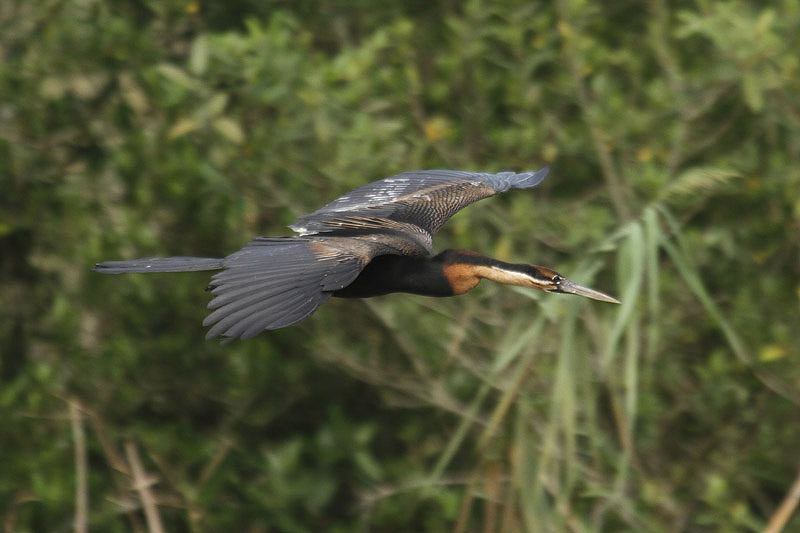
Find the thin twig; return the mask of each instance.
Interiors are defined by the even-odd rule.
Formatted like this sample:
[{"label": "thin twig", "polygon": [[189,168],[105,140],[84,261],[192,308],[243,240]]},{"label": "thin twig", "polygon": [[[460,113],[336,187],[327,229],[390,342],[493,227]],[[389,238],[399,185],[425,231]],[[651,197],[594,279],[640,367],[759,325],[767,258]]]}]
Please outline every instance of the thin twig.
[{"label": "thin twig", "polygon": [[129,495],[130,490],[125,481],[131,476],[130,469],[122,454],[118,452],[108,435],[105,424],[100,415],[82,403],[80,409],[100,445],[107,463],[115,472],[123,474],[124,478],[118,475],[111,477],[120,495],[118,504],[130,522],[131,532],[136,533],[141,533],[145,531],[140,519],[133,506],[127,503],[132,499]]},{"label": "thin twig", "polygon": [[526,380],[536,361],[536,353],[534,350],[528,358],[528,360],[522,362],[522,366],[518,368],[512,382],[505,390],[503,395],[494,410],[489,420],[488,425],[480,437],[478,443],[478,448],[482,450],[487,446],[489,442],[495,435],[501,423],[519,395]]},{"label": "thin twig", "polygon": [[501,496],[504,476],[502,467],[499,461],[493,460],[486,465],[485,470],[484,482],[486,494],[484,505],[485,509],[484,516],[483,533],[491,533],[496,530],[498,515],[498,506],[501,502]]},{"label": "thin twig", "polygon": [[459,512],[454,529],[454,533],[464,533],[467,529],[469,516],[474,502],[474,491],[478,478],[477,473],[473,473],[468,484],[466,485]]},{"label": "thin twig", "polygon": [[780,533],[783,529],[800,503],[800,470],[792,486],[782,502],[771,518],[763,533]]},{"label": "thin twig", "polygon": [[133,477],[133,489],[139,493],[140,498],[150,533],[164,533],[163,527],[160,517],[155,499],[149,487],[154,483],[154,478],[148,478],[142,466],[138,452],[133,442],[128,442],[125,446],[125,450],[128,461]]},{"label": "thin twig", "polygon": [[88,533],[88,468],[87,451],[85,430],[82,421],[83,417],[78,403],[74,401],[69,401],[69,412],[74,443],[74,455],[76,475],[75,515],[74,530],[77,533]]},{"label": "thin twig", "polygon": [[198,482],[198,486],[201,487],[205,486],[217,470],[235,444],[235,440],[228,436],[224,436],[221,444],[217,451],[208,464],[203,469]]}]

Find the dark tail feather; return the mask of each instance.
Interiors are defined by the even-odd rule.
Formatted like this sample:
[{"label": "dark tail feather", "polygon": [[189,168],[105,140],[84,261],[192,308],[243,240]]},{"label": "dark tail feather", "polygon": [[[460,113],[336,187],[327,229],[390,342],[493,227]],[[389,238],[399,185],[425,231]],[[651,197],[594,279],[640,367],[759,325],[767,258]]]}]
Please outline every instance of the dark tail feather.
[{"label": "dark tail feather", "polygon": [[218,270],[223,268],[223,259],[213,258],[183,257],[170,257],[166,258],[143,258],[125,261],[108,261],[96,264],[92,270],[96,272],[110,274],[152,272],[180,272],[199,271]]}]

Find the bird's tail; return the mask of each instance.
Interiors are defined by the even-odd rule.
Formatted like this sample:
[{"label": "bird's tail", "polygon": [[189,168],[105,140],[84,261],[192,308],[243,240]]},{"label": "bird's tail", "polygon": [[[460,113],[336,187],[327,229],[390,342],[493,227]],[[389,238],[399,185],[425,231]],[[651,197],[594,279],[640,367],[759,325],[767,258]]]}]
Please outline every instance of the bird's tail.
[{"label": "bird's tail", "polygon": [[110,274],[154,272],[180,272],[199,271],[218,270],[223,268],[223,258],[177,257],[169,257],[167,258],[143,258],[125,261],[108,261],[96,264],[92,270],[96,272]]}]

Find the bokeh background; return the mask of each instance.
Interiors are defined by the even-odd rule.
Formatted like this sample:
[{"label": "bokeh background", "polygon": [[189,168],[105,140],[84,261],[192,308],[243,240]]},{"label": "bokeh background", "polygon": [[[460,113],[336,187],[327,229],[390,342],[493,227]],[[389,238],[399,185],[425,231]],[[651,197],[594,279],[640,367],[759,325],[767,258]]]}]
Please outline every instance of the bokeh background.
[{"label": "bokeh background", "polygon": [[[375,2],[361,1],[13,0],[0,3],[0,510],[4,531],[499,532],[728,532],[800,530],[790,493],[800,464],[800,3],[737,1]],[[554,169],[542,187],[485,200],[456,215],[437,237],[437,248],[470,248],[508,261],[540,263],[622,299],[620,306],[484,283],[470,295],[448,300],[397,294],[364,301],[333,300],[300,325],[225,346],[203,339],[208,274],[101,276],[89,270],[96,261],[162,255],[224,256],[258,235],[285,235],[294,219],[358,185],[410,169],[531,170],[549,163]]]}]

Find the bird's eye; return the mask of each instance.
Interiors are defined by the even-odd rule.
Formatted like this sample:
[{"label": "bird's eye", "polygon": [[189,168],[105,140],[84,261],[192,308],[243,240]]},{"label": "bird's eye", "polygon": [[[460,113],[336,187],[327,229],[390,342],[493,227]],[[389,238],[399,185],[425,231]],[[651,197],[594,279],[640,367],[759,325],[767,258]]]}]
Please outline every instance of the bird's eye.
[{"label": "bird's eye", "polygon": [[560,285],[564,278],[563,277],[559,275],[555,275],[552,280],[553,282],[556,286],[560,286]]}]

